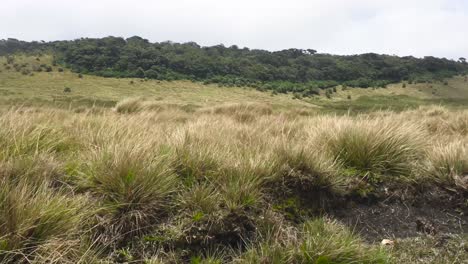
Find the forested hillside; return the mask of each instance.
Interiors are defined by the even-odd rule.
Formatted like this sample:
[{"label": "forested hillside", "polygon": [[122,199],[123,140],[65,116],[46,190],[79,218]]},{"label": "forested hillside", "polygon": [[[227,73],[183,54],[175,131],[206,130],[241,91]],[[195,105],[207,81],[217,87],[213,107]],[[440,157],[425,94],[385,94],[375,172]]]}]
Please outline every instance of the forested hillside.
[{"label": "forested hillside", "polygon": [[8,55],[16,53],[54,53],[56,63],[61,64],[77,72],[108,77],[134,77],[165,80],[174,80],[187,79],[231,86],[252,86],[261,90],[266,89],[278,92],[295,92],[305,96],[318,94],[320,88],[332,87],[339,84],[352,87],[384,87],[388,84],[404,81],[413,82],[425,82],[443,79],[468,72],[468,65],[463,57],[457,61],[432,57],[417,58],[413,57],[402,57],[369,53],[360,55],[342,56],[318,53],[315,49],[291,49],[273,52],[262,50],[253,50],[236,46],[226,47],[222,45],[203,47],[193,42],[183,44],[170,42],[152,43],[140,37],[123,38],[115,37],[107,37],[99,39],[79,39],[71,41],[39,42],[27,42],[11,39],[0,41],[0,55]]}]

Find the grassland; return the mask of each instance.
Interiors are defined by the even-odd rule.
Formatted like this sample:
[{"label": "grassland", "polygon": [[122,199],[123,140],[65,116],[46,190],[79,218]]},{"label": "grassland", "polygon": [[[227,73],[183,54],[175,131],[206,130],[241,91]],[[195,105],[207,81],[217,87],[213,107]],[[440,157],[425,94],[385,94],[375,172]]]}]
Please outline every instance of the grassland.
[{"label": "grassland", "polygon": [[[206,106],[213,106],[225,103],[263,103],[271,105],[275,110],[294,109],[309,110],[321,108],[325,111],[340,112],[346,112],[350,110],[356,112],[366,112],[380,110],[402,110],[410,108],[416,108],[422,105],[444,105],[451,108],[464,108],[468,102],[468,83],[464,75],[440,82],[413,84],[393,84],[385,88],[348,88],[338,87],[330,99],[325,97],[324,92],[319,96],[310,98],[294,99],[293,94],[272,94],[268,92],[261,92],[251,88],[241,87],[222,87],[187,81],[163,81],[139,79],[127,79],[105,78],[87,75],[79,79],[78,74],[70,72],[66,69],[62,72],[58,72],[59,66],[52,66],[52,56],[42,55],[37,61],[35,57],[27,56],[15,56],[15,63],[29,70],[28,74],[21,74],[22,67],[17,71],[10,65],[10,69],[6,69],[6,58],[0,56],[0,105],[12,105],[39,106],[45,105],[66,108],[77,108],[83,106],[112,107],[121,100],[132,97],[139,97],[168,104],[184,105],[189,108],[198,108]],[[34,72],[41,65],[48,65],[52,67],[52,72]],[[64,92],[65,88],[70,88],[70,92]]]},{"label": "grassland", "polygon": [[[0,58],[0,98],[2,105],[45,105],[72,108],[83,106],[94,106],[113,107],[117,102],[130,97],[140,97],[169,104],[174,104],[190,106],[197,108],[203,106],[212,106],[224,103],[252,102],[272,104],[281,108],[299,105],[310,108],[310,104],[293,100],[290,95],[277,95],[273,97],[268,93],[260,92],[250,88],[228,87],[219,87],[215,85],[206,85],[185,81],[177,81],[171,82],[154,80],[105,78],[87,75],[79,78],[77,73],[72,73],[66,69],[62,72],[58,72],[59,67],[55,66],[52,72],[35,72],[31,70],[32,76],[29,74],[25,75],[14,69],[5,69],[6,58]],[[49,56],[41,56],[39,61],[27,56],[17,56],[15,62],[19,65],[27,64],[26,69],[37,68],[42,64],[51,65],[53,59]],[[66,87],[70,88],[71,92],[63,93]]]},{"label": "grassland", "polygon": [[[247,88],[218,87],[186,82],[162,82],[133,79],[108,79],[59,71],[55,66],[52,72],[34,72],[33,76],[2,67],[0,74],[1,107],[0,126],[0,262],[7,263],[343,263],[462,263],[468,259],[467,238],[468,144],[468,112],[461,103],[447,104],[456,97],[463,99],[468,88],[462,77],[451,80],[447,85],[455,89],[436,95],[420,92],[419,84],[402,89],[397,86],[376,90],[354,91],[348,100],[349,90],[338,91],[333,98],[293,99],[291,95],[272,95]],[[405,107],[400,100],[388,105],[392,110],[378,110],[371,101],[391,101],[401,95],[415,103]],[[346,110],[341,104],[350,103],[356,107],[368,103],[352,115],[340,114]],[[34,58],[17,58],[17,63],[47,63],[48,57]],[[349,221],[357,211],[365,212],[364,224]],[[385,216],[378,221],[369,219],[376,211]],[[393,245],[380,246],[381,239],[393,239]],[[432,100],[441,100],[441,104],[431,105]],[[72,92],[63,92],[68,86]]]}]

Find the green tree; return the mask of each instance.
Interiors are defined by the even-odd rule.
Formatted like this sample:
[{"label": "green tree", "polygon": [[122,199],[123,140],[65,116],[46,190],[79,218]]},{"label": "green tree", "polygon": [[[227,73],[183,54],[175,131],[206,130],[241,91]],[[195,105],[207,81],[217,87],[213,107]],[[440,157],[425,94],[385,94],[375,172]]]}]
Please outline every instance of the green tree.
[{"label": "green tree", "polygon": [[152,69],[147,70],[145,73],[144,71],[144,76],[151,79],[158,79],[159,75],[158,72]]},{"label": "green tree", "polygon": [[135,75],[137,76],[135,77],[141,78],[145,78],[145,72],[140,66],[137,70]]}]

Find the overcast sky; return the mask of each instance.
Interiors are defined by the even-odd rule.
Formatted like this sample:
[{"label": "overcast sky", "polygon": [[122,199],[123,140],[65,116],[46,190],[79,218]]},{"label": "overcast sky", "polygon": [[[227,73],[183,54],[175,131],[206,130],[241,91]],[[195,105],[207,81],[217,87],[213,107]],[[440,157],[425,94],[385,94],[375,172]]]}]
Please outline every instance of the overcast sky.
[{"label": "overcast sky", "polygon": [[152,41],[196,42],[204,46],[222,44],[229,46],[234,44],[243,47],[277,50],[289,48],[312,48],[324,53],[349,54],[372,52],[389,54],[423,56],[428,55],[451,58],[468,57],[468,0],[209,0],[35,0],[1,0],[0,39],[10,37],[26,40],[61,40],[85,37],[104,37],[109,35],[127,37],[138,35]]}]

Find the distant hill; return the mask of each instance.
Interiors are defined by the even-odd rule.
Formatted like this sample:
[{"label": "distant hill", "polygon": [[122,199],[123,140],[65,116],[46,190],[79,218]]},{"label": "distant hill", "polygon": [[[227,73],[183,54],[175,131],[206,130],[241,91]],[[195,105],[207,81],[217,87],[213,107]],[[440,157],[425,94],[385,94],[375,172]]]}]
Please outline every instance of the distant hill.
[{"label": "distant hill", "polygon": [[171,42],[153,43],[140,37],[133,37],[125,39],[117,37],[107,37],[99,39],[79,39],[71,41],[37,42],[27,42],[14,39],[0,40],[0,55],[6,56],[17,53],[50,53],[54,55],[54,63],[70,68],[73,72],[109,77],[133,77],[163,80],[193,80],[208,83],[216,83],[227,86],[248,86],[263,90],[271,90],[278,93],[292,92],[302,97],[321,94],[320,90],[341,85],[348,87],[385,87],[389,84],[405,81],[409,83],[421,83],[438,81],[468,72],[468,65],[463,57],[458,61],[432,57],[417,58],[382,55],[372,53],[359,55],[343,56],[317,53],[314,49],[291,49],[273,52],[262,50],[252,50],[235,46],[227,47],[220,45],[209,47],[203,47],[193,42],[180,44]]},{"label": "distant hill", "polygon": [[301,113],[305,111],[364,112],[382,109],[404,110],[408,108],[415,108],[421,105],[443,105],[464,108],[468,107],[468,77],[460,75],[440,81],[434,81],[422,83],[408,82],[391,84],[384,88],[349,88],[341,85],[332,88],[320,90],[319,94],[312,97],[302,97],[290,92],[286,93],[263,92],[247,87],[224,87],[214,84],[205,84],[198,82],[180,80],[176,81],[165,81],[137,78],[118,78],[94,76],[74,73],[60,65],[53,65],[53,56],[49,55],[34,56],[26,55],[17,55],[6,57],[0,57],[0,106],[22,105],[31,106],[53,105],[59,107],[70,108],[94,106],[99,107],[113,107],[117,102],[130,97],[143,98],[165,104],[182,106],[188,109],[210,107],[221,104],[243,103],[266,104],[271,106],[275,109],[299,109]]}]

